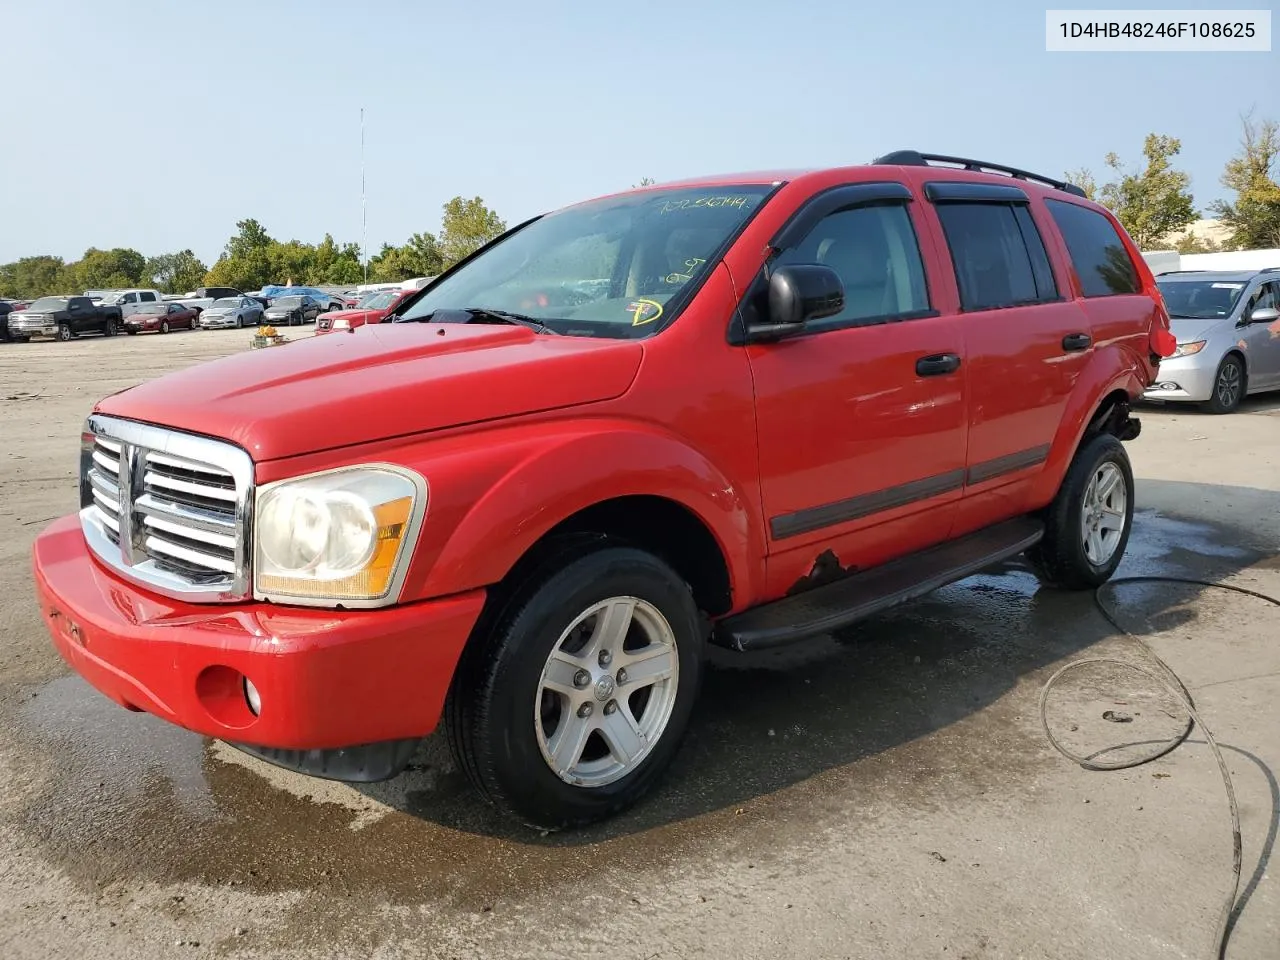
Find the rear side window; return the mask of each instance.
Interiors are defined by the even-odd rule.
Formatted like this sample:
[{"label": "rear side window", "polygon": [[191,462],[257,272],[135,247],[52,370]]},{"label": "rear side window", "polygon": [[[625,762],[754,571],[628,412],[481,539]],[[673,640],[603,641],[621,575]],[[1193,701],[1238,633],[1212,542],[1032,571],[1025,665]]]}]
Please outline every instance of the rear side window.
[{"label": "rear side window", "polygon": [[1081,284],[1083,294],[1086,298],[1139,293],[1140,289],[1139,277],[1120,236],[1109,219],[1096,211],[1063,201],[1047,200],[1046,205],[1062,235]]},{"label": "rear side window", "polygon": [[156,302],[156,298],[154,293],[148,292],[143,292],[139,295],[142,302]]},{"label": "rear side window", "polygon": [[981,202],[945,202],[936,207],[951,253],[960,293],[962,310],[977,311],[1031,304],[1060,299],[1042,239],[1027,209],[1021,204]]}]

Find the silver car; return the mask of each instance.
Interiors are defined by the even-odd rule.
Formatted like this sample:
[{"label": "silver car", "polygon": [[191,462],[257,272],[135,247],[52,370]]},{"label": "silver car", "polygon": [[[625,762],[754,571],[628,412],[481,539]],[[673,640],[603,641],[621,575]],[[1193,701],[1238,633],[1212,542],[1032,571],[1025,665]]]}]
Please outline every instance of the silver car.
[{"label": "silver car", "polygon": [[1157,284],[1168,309],[1177,346],[1175,353],[1160,364],[1155,383],[1144,393],[1147,400],[1201,403],[1210,413],[1234,412],[1245,395],[1280,389],[1280,266],[1259,271],[1182,271],[1158,275]]},{"label": "silver car", "polygon": [[218,298],[201,312],[198,322],[199,326],[204,329],[253,326],[261,322],[264,310],[261,302],[249,297]]}]

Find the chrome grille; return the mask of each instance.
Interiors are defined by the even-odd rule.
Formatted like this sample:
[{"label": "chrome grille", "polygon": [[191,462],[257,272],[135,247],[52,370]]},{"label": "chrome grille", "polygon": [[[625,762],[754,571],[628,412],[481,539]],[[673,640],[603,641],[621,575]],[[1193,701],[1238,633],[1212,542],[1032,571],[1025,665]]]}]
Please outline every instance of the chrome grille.
[{"label": "chrome grille", "polygon": [[128,578],[161,594],[205,602],[229,602],[250,596],[248,533],[252,495],[252,463],[246,451],[224,442],[129,421],[93,416],[86,425],[81,456],[81,521],[88,542],[97,555]]}]

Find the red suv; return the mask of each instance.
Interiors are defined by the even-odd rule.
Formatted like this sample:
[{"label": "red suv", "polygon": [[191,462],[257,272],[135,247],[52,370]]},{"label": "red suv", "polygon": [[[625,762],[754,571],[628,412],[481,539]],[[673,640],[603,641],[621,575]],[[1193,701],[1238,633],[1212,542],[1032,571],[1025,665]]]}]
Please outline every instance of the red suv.
[{"label": "red suv", "polygon": [[101,400],[82,431],[79,514],[55,521],[34,543],[34,575],[43,616],[61,654],[105,695],[297,771],[358,782],[394,776],[441,721],[462,768],[485,797],[529,823],[554,828],[619,812],[654,785],[677,751],[698,691],[706,642],[741,652],[805,641],[1024,552],[1049,584],[1086,589],[1110,578],[1126,549],[1135,489],[1123,442],[1139,432],[1130,410],[1174,345],[1152,275],[1116,219],[1075,187],[1007,167],[903,151],[857,167],[698,180],[650,187],[571,206],[516,227],[412,296],[371,336],[321,336],[194,366]]}]

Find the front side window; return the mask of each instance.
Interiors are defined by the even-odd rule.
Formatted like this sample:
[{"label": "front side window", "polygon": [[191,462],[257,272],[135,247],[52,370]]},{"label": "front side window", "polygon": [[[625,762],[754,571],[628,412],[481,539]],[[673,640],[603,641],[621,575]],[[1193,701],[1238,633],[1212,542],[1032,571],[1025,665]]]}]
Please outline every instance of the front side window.
[{"label": "front side window", "polygon": [[832,268],[840,277],[844,290],[845,304],[840,314],[807,324],[805,330],[814,331],[880,322],[887,319],[919,316],[930,311],[930,306],[921,254],[907,208],[901,204],[864,206],[838,211],[822,218],[800,244],[781,252],[774,261],[775,266],[794,264],[820,264]]},{"label": "front side window", "polygon": [[1058,298],[1042,242],[1029,217],[1020,220],[1018,205],[1005,203],[959,202],[938,204],[937,211],[950,250],[959,289],[962,310],[979,311],[1039,303]]},{"label": "front side window", "polygon": [[401,320],[427,320],[438,311],[481,309],[501,311],[534,318],[555,333],[591,337],[628,338],[647,336],[672,321],[739,231],[774,189],[771,185],[736,185],[649,191],[583,203],[542,217],[495,244],[437,283],[405,310]]},{"label": "front side window", "polygon": [[1086,298],[1139,293],[1141,287],[1137,272],[1126,248],[1111,221],[1101,213],[1075,204],[1056,200],[1046,200],[1046,206],[1062,235]]}]

